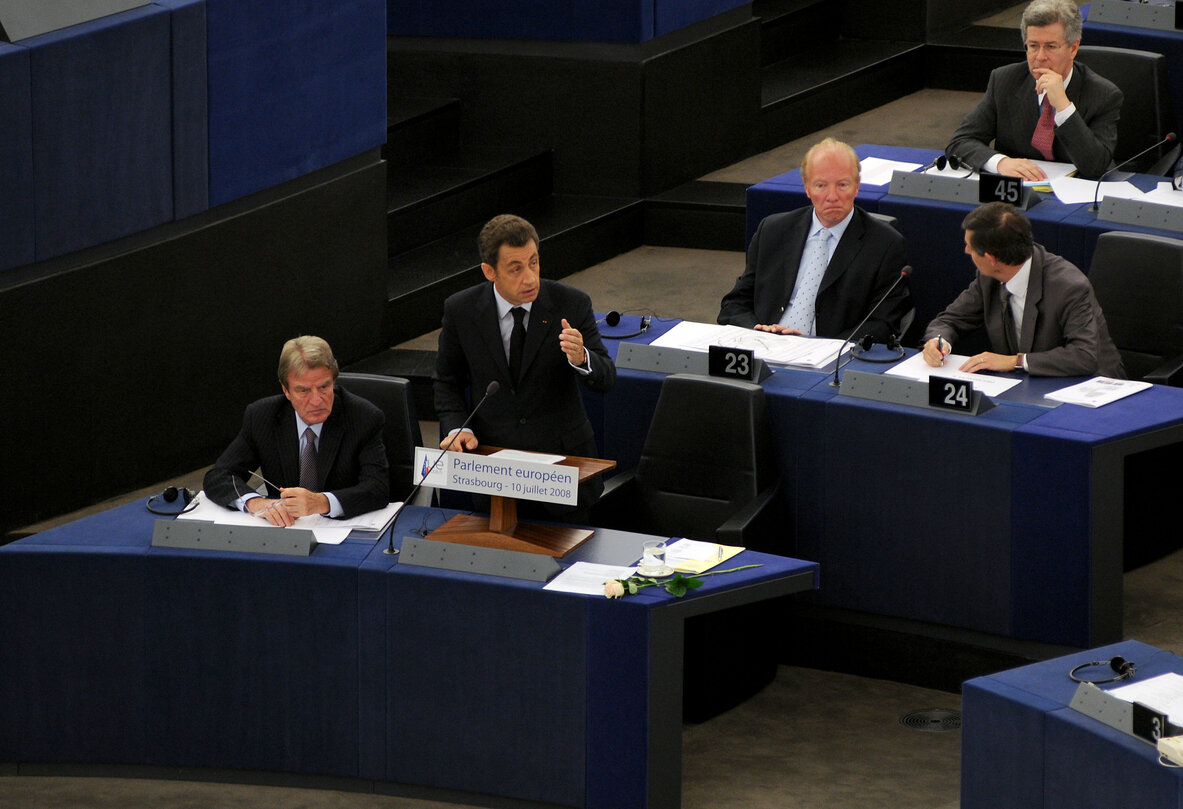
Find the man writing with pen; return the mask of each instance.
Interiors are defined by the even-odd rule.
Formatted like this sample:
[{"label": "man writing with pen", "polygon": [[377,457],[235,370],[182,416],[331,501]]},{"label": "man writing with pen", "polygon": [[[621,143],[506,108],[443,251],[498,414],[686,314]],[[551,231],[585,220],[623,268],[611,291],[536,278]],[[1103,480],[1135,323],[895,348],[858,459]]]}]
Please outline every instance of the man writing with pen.
[{"label": "man writing with pen", "polygon": [[963,221],[965,250],[978,272],[966,290],[926,326],[922,355],[929,366],[942,367],[954,341],[977,329],[985,328],[992,350],[972,355],[956,369],[970,374],[980,371],[1024,371],[1035,376],[1104,376],[1124,379],[1123,361],[1108,332],[1106,321],[1088,279],[1071,263],[1034,242],[1030,222],[1017,208],[997,201],[972,210]]},{"label": "man writing with pen", "polygon": [[[205,494],[216,503],[256,515],[277,526],[291,526],[299,517],[316,514],[346,518],[385,507],[389,498],[388,467],[382,436],[384,414],[369,402],[336,387],[338,365],[327,342],[316,336],[302,336],[286,342],[281,353],[278,374],[283,394],[263,398],[246,407],[242,429],[204,478]],[[257,468],[269,495],[261,496],[249,482]]]}]

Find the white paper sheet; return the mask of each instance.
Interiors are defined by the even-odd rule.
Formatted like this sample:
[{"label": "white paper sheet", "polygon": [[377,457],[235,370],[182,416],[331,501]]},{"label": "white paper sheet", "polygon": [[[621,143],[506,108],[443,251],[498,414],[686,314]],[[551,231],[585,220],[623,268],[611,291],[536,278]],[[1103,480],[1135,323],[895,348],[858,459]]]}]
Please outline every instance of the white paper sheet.
[{"label": "white paper sheet", "polygon": [[997,396],[1020,383],[1020,379],[1003,378],[986,374],[961,372],[956,370],[970,357],[951,353],[945,357],[945,364],[939,368],[932,367],[925,362],[920,352],[888,369],[885,373],[925,382],[934,374],[940,377],[967,380],[973,383],[975,389],[990,397]]},{"label": "white paper sheet", "polygon": [[[400,503],[391,503],[382,509],[362,514],[346,520],[331,519],[321,515],[314,515],[298,518],[292,527],[312,530],[318,544],[340,544],[354,529],[370,532],[379,532],[389,523]],[[264,518],[220,506],[200,492],[193,502],[198,504],[190,511],[178,516],[177,519],[204,521],[224,525],[238,525],[254,527],[274,528]]]},{"label": "white paper sheet", "polygon": [[1060,389],[1045,395],[1047,399],[1094,408],[1103,406],[1151,387],[1152,383],[1132,380],[1120,380],[1104,377],[1095,377],[1080,383]]},{"label": "white paper sheet", "polygon": [[543,589],[559,592],[604,596],[604,586],[607,581],[614,579],[627,579],[636,572],[636,567],[607,565],[587,562],[575,562],[545,585]]},{"label": "white paper sheet", "polygon": [[1183,676],[1176,673],[1168,673],[1118,687],[1109,689],[1108,694],[1128,702],[1138,702],[1160,713],[1165,713],[1173,724],[1183,724]]},{"label": "white paper sheet", "polygon": [[[1070,177],[1061,177],[1051,181],[1050,185],[1058,200],[1065,204],[1092,203],[1098,192],[1096,181]],[[1130,199],[1136,199],[1142,196],[1143,192],[1128,182],[1102,182],[1099,194],[1099,199],[1103,199],[1107,196]]]},{"label": "white paper sheet", "polygon": [[501,458],[511,460],[541,463],[547,463],[554,464],[564,460],[566,456],[562,455],[555,455],[509,449],[503,449],[488,456],[492,458]]},{"label": "white paper sheet", "polygon": [[894,171],[913,172],[921,168],[922,164],[910,162],[896,161],[874,157],[868,157],[860,160],[860,184],[872,186],[886,185],[891,181]]},{"label": "white paper sheet", "polygon": [[1183,207],[1183,191],[1175,190],[1170,181],[1164,181],[1158,183],[1155,189],[1146,193],[1143,197],[1144,201],[1176,207]]}]

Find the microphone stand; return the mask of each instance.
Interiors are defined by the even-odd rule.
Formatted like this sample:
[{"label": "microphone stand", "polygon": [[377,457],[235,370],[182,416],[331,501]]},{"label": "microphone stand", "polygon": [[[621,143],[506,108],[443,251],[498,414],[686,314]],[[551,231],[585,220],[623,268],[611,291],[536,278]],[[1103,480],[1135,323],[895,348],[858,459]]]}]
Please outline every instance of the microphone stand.
[{"label": "microphone stand", "polygon": [[[1107,176],[1116,172],[1125,166],[1154,150],[1169,143],[1173,143],[1177,138],[1176,133],[1170,131],[1162,140],[1148,148],[1125,160],[1121,163],[1106,171],[1098,178],[1092,206],[1089,210],[1093,212],[1099,212],[1099,197],[1100,187]],[[1128,176],[1122,179],[1128,179]]]},{"label": "microphone stand", "polygon": [[486,400],[499,391],[500,385],[496,379],[489,383],[482,398],[472,410],[461,426],[451,437],[446,447],[442,449],[437,457],[392,516],[387,548],[382,552],[387,555],[397,555],[400,551],[393,547],[393,529],[398,517],[409,502],[411,502],[419,491],[426,479],[434,470],[439,462],[450,449],[458,437],[469,424],[473,417]]},{"label": "microphone stand", "polygon": [[888,297],[904,278],[908,277],[912,272],[911,266],[904,266],[898,276],[882,297],[872,308],[863,319],[852,331],[843,342],[839,349],[836,359],[834,377],[829,384],[832,388],[840,386],[839,377],[839,371],[842,366],[841,361],[841,356],[846,347],[850,343],[851,339],[863,326],[874,312]]}]

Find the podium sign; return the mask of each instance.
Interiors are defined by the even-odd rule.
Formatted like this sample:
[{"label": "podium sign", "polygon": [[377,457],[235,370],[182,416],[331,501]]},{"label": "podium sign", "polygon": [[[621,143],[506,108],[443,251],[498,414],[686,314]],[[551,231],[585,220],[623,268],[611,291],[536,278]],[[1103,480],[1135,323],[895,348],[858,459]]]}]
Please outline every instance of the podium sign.
[{"label": "podium sign", "polygon": [[[578,502],[579,471],[577,467],[521,459],[510,454],[480,455],[471,453],[443,452],[437,449],[416,447],[416,481],[423,479],[426,486],[493,496],[574,505]],[[440,456],[444,456],[429,474],[428,471]]]}]

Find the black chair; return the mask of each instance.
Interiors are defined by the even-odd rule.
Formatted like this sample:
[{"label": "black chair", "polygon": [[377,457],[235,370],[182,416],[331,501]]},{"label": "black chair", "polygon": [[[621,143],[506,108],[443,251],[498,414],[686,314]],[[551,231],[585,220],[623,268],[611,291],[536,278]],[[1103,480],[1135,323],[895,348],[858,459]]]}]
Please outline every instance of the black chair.
[{"label": "black chair", "polygon": [[779,495],[780,485],[774,462],[762,388],[756,384],[680,373],[665,379],[637,469],[614,476],[606,484],[604,495],[593,510],[593,524],[667,536],[678,536],[785,553],[787,549],[780,537],[753,530]]},{"label": "black chair", "polygon": [[[593,524],[671,537],[683,537],[789,554],[791,533],[787,525],[771,525],[780,490],[765,409],[764,390],[755,384],[680,373],[665,378],[638,467],[608,480],[604,495],[593,511]],[[778,602],[738,607],[686,619],[685,628],[683,682],[683,717],[697,723],[724,712],[760,690],[775,678],[781,623]]]},{"label": "black chair", "polygon": [[1114,341],[1121,354],[1128,378],[1183,387],[1183,241],[1154,235],[1114,231],[1103,233],[1097,241],[1089,276]]},{"label": "black chair", "polygon": [[[404,378],[364,373],[341,372],[337,380],[346,390],[367,400],[379,407],[386,417],[383,437],[389,465],[390,498],[392,502],[404,500],[413,487],[413,473],[415,461],[415,448],[423,443],[421,429],[416,416],[410,381]],[[429,503],[432,490],[425,487],[416,497],[415,504],[421,505]]]},{"label": "black chair", "polygon": [[[1145,149],[1149,148],[1171,131],[1175,131],[1176,123],[1165,58],[1162,54],[1144,51],[1110,47],[1081,45],[1076,58],[1119,87],[1124,95],[1118,127],[1118,138],[1114,156],[1115,163],[1119,163]],[[1167,144],[1125,167],[1126,170],[1165,174],[1175,162],[1170,157],[1171,147]]]}]

